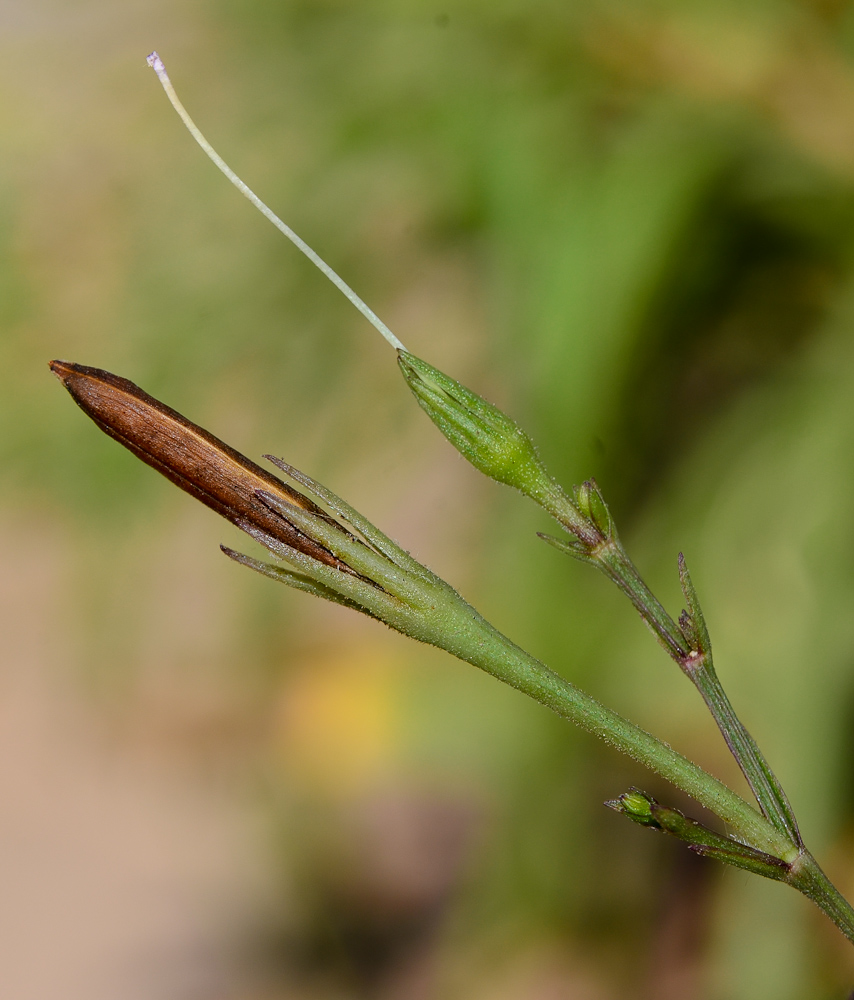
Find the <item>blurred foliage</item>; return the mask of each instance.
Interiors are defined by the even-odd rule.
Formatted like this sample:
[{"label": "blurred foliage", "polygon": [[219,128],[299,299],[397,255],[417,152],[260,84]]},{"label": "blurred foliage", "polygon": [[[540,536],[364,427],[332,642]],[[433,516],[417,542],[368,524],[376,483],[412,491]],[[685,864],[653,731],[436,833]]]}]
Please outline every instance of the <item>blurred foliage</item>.
[{"label": "blurred foliage", "polygon": [[389,350],[328,284],[227,186],[183,133],[143,61],[154,40],[189,111],[232,166],[367,299],[409,348],[518,416],[567,485],[595,474],[641,567],[670,610],[678,610],[676,551],[684,550],[708,617],[723,683],[790,793],[808,842],[841,885],[854,890],[854,676],[852,479],[854,439],[854,8],[838,0],[512,2],[399,0],[222,0],[138,9],[91,0],[33,19],[15,2],[1,75],[6,153],[0,166],[0,376],[4,512],[18,530],[47,534],[68,552],[72,642],[81,678],[113,718],[131,719],[166,745],[190,743],[265,796],[282,846],[282,878],[294,890],[269,947],[291,996],[450,997],[690,997],[801,1000],[839,996],[854,967],[840,936],[803,900],[781,886],[718,870],[607,812],[599,804],[634,783],[685,809],[665,787],[490,680],[225,564],[214,544],[235,535],[96,432],[48,378],[46,360],[59,356],[124,374],[251,456],[274,450],[336,490],[463,591],[500,629],[592,692],[730,781],[740,781],[701,706],[616,593],[536,540],[540,515],[462,465],[411,402]]}]

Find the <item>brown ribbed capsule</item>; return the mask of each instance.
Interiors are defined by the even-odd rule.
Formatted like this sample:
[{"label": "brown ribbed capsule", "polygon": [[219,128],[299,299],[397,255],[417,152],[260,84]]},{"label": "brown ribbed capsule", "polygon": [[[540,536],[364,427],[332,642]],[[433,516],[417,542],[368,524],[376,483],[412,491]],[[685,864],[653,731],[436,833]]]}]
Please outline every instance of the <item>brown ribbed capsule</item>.
[{"label": "brown ribbed capsule", "polygon": [[291,547],[323,563],[352,573],[351,569],[320,544],[307,536],[258,498],[259,491],[271,493],[285,502],[312,512],[337,525],[326,513],[309,499],[176,411],[146,393],[130,381],[103,370],[54,359],[49,366],[68,390],[75,401],[101,429],[184,490],[238,526],[250,525]]}]

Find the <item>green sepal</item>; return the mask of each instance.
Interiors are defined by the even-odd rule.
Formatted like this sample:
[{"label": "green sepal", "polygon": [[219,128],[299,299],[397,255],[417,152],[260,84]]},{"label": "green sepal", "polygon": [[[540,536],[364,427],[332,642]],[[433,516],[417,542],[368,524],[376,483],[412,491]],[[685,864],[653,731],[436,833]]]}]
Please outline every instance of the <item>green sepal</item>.
[{"label": "green sepal", "polygon": [[373,549],[399,567],[430,581],[434,579],[433,574],[362,515],[338,496],[321,484],[276,456],[267,454],[263,456],[281,469],[292,479],[307,489],[314,497],[327,505],[344,521],[357,531]]},{"label": "green sepal", "polygon": [[378,617],[366,607],[309,577],[256,559],[236,551],[224,545],[220,545],[221,551],[234,561],[254,570],[260,574],[298,590],[360,612],[376,619]]},{"label": "green sepal", "polygon": [[[367,543],[344,531],[338,523],[325,517],[287,503],[271,493],[259,490],[257,494],[260,499],[300,531],[322,545],[363,580],[400,600],[416,608],[430,598],[425,596],[425,588],[436,582],[437,578],[427,576],[424,566],[418,576],[399,566]],[[289,552],[283,557],[293,560]]]},{"label": "green sepal", "polygon": [[575,558],[583,562],[590,563],[595,563],[596,561],[590,554],[589,546],[586,545],[576,537],[572,537],[565,539],[556,537],[542,532],[537,532],[538,537],[560,551],[570,555]]}]

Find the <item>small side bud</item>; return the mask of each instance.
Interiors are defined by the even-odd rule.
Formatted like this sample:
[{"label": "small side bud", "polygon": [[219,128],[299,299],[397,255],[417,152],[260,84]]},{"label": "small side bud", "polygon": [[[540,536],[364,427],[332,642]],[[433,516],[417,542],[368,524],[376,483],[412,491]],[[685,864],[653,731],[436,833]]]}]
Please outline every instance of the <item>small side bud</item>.
[{"label": "small side bud", "polygon": [[515,488],[539,501],[556,487],[545,469],[530,438],[513,420],[492,404],[427,363],[402,349],[398,354],[398,364],[405,379],[419,404],[453,446],[472,464],[487,476]]},{"label": "small side bud", "polygon": [[591,478],[580,486],[575,488],[574,493],[576,504],[581,513],[594,524],[605,540],[613,540],[616,536],[616,529],[608,507],[600,490],[595,480]]},{"label": "small side bud", "polygon": [[789,865],[781,859],[767,854],[714,831],[686,816],[680,811],[663,805],[650,795],[633,787],[629,792],[623,793],[617,799],[604,803],[610,808],[621,813],[640,825],[669,834],[687,843],[690,849],[697,853],[775,880],[784,880],[790,871]]},{"label": "small side bud", "polygon": [[625,815],[633,821],[645,826],[657,826],[653,814],[654,799],[637,789],[633,789],[628,792],[621,794],[618,799],[605,802],[606,806]]}]

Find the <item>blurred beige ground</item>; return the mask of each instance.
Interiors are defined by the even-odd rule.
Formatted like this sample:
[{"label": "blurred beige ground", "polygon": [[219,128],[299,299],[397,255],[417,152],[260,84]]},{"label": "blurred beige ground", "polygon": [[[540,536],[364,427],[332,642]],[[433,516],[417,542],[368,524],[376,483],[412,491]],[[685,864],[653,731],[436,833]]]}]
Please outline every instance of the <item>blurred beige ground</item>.
[{"label": "blurred beige ground", "polygon": [[3,664],[0,690],[0,992],[8,1000],[133,1000],[137,998],[230,998],[244,995],[245,968],[238,948],[253,928],[269,896],[262,888],[265,873],[258,828],[236,796],[179,760],[158,756],[106,729],[103,719],[74,682],[76,642],[67,599],[68,559],[58,532],[23,528],[2,536],[5,572],[0,579],[0,628]]}]

